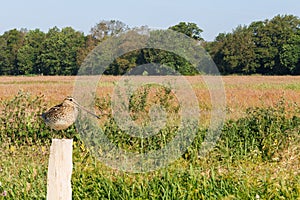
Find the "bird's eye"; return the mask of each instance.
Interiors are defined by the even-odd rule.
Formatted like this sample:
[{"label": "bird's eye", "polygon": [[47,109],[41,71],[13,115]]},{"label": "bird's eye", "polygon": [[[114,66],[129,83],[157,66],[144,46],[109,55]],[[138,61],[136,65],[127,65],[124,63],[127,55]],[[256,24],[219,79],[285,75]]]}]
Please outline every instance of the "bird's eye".
[{"label": "bird's eye", "polygon": [[69,100],[72,101],[74,100],[70,98]]}]

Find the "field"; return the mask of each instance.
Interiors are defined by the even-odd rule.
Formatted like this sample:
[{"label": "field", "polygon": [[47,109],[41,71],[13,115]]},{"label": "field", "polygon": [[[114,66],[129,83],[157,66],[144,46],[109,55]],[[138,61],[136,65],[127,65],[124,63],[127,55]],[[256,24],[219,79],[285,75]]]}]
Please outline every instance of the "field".
[{"label": "field", "polygon": [[[199,109],[205,113],[202,117],[204,121],[198,125],[197,134],[189,148],[174,162],[160,169],[144,173],[123,172],[119,170],[110,168],[96,158],[85,142],[83,142],[73,126],[63,133],[65,137],[74,137],[73,168],[72,184],[73,190],[73,199],[300,199],[300,128],[300,76],[222,76],[226,95],[226,120],[220,137],[215,147],[204,157],[199,157],[199,150],[207,132],[211,107],[210,100],[210,95],[201,77],[192,77],[185,77],[192,86],[199,101]],[[62,133],[51,130],[37,117],[40,113],[62,101],[67,96],[73,94],[75,77],[66,77],[58,76],[48,77],[0,77],[0,96],[1,100],[0,111],[0,199],[45,199],[46,195],[47,168],[49,153],[49,148],[52,137],[62,137]],[[130,137],[119,129],[111,114],[110,103],[110,97],[117,81],[121,77],[103,76],[98,84],[95,108],[108,113],[99,124],[104,130],[109,140],[121,148],[131,152],[150,152],[166,145],[176,134],[176,127],[177,102],[168,91],[163,88],[152,90],[144,87],[132,96],[131,115],[137,122],[148,117],[142,110],[149,111],[151,105],[158,102],[171,113],[166,126],[157,136],[145,139]]]},{"label": "field", "polygon": [[[222,76],[226,92],[226,104],[230,112],[234,115],[240,114],[244,112],[246,108],[250,107],[273,106],[277,103],[280,98],[283,97],[288,101],[300,103],[300,76]],[[44,95],[45,101],[52,105],[54,105],[60,102],[67,96],[73,94],[73,88],[76,77],[68,76],[43,76],[41,77],[1,77],[0,82],[0,96],[1,100],[12,98],[20,91],[30,92],[33,95]],[[186,76],[187,80],[191,83],[200,102],[204,104],[209,104],[210,99],[208,91],[204,89],[204,83],[202,79],[194,76]],[[107,94],[111,94],[114,84],[120,77],[108,76],[103,76],[100,81],[97,94],[101,97],[105,97]]]}]

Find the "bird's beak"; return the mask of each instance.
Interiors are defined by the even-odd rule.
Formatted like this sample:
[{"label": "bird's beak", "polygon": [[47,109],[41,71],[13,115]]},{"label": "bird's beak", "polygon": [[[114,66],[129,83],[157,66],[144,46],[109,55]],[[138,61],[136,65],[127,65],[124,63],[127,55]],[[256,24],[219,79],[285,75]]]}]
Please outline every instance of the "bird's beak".
[{"label": "bird's beak", "polygon": [[100,116],[97,115],[88,110],[79,104],[77,103],[75,103],[79,108],[85,111],[95,117],[99,119],[100,119]]}]

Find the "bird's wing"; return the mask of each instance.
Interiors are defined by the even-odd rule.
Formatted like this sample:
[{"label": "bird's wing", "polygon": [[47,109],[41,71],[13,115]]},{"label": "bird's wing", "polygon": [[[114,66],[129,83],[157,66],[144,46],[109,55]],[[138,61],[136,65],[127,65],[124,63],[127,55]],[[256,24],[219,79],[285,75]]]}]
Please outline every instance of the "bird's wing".
[{"label": "bird's wing", "polygon": [[42,116],[44,119],[48,117],[49,116],[50,116],[62,107],[62,103],[60,104],[55,106],[51,108],[45,113],[42,114]]}]

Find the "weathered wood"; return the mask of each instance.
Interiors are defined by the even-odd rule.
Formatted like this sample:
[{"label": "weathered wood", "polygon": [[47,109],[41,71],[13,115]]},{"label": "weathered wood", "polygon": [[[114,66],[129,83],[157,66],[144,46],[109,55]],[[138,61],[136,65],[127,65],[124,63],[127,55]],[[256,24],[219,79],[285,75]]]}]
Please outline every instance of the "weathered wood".
[{"label": "weathered wood", "polygon": [[50,154],[48,167],[47,188],[47,200],[71,200],[72,198],[71,178],[72,172],[72,147],[73,139],[52,139],[52,144],[50,148]]}]

